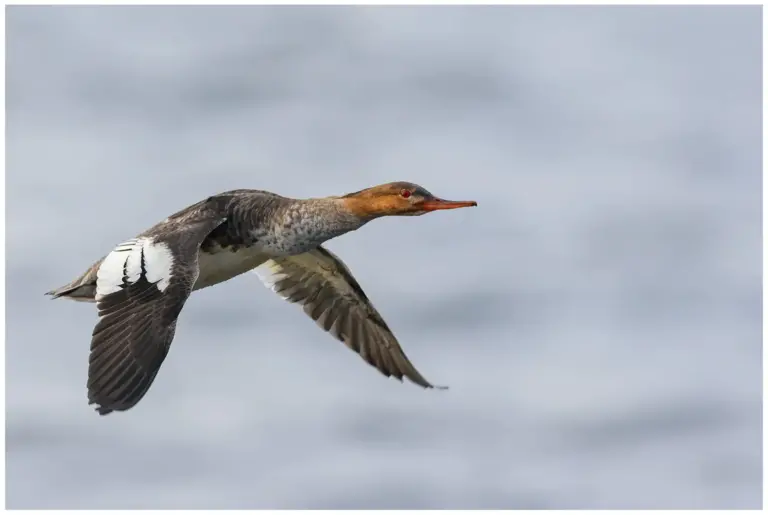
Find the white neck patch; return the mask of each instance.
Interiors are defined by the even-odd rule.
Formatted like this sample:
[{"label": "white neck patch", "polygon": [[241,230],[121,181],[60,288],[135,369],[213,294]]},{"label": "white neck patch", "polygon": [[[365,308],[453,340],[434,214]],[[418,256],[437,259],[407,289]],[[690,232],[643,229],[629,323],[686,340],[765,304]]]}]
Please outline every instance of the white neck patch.
[{"label": "white neck patch", "polygon": [[147,281],[154,284],[162,292],[167,288],[172,275],[174,257],[167,244],[160,242],[156,242],[151,238],[135,238],[122,243],[115,248],[102,262],[97,272],[96,299],[121,290],[125,284],[132,284],[138,281],[142,275],[142,259],[144,264],[144,275]]}]

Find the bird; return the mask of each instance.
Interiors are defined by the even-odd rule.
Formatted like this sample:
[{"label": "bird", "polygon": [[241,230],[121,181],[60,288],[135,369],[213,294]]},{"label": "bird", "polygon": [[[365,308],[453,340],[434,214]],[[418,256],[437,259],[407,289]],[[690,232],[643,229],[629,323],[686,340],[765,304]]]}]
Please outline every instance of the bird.
[{"label": "bird", "polygon": [[170,349],[180,312],[191,293],[220,283],[253,270],[262,282],[285,300],[300,305],[310,318],[387,377],[406,378],[420,387],[446,389],[428,382],[408,359],[399,342],[343,261],[322,245],[326,241],[358,229],[373,220],[387,216],[417,216],[436,211],[477,206],[477,201],[450,201],[439,198],[417,184],[400,181],[378,185],[341,196],[297,199],[262,190],[240,189],[218,193],[177,212],[133,238],[121,242],[72,282],[46,293],[50,297],[97,304],[98,320],[92,332],[87,379],[88,402],[101,415],[130,410],[146,395]]}]

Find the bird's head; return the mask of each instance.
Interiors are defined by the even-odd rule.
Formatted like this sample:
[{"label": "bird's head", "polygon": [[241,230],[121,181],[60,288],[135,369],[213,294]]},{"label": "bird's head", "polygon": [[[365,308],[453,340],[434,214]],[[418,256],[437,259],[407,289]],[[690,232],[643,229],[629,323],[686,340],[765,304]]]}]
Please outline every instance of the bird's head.
[{"label": "bird's head", "polygon": [[393,182],[380,185],[345,195],[341,199],[348,210],[361,218],[373,218],[383,216],[416,216],[439,210],[453,209],[476,206],[478,202],[472,201],[452,201],[438,198],[421,186],[407,182]]}]

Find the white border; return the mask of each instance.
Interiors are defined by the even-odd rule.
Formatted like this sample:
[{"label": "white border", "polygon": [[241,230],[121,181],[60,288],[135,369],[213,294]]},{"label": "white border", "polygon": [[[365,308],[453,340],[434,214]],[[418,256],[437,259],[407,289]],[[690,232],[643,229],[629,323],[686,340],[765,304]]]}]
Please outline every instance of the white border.
[{"label": "white border", "polygon": [[762,78],[763,88],[762,111],[762,135],[763,139],[762,156],[762,238],[763,242],[762,257],[762,307],[763,311],[762,318],[763,327],[762,344],[762,372],[763,376],[762,423],[763,436],[762,443],[763,468],[762,472],[763,488],[763,497],[762,506],[764,510],[768,501],[768,497],[766,493],[768,482],[766,478],[766,464],[767,464],[765,447],[766,437],[765,410],[765,396],[768,391],[768,383],[766,379],[767,362],[765,348],[765,323],[767,313],[765,295],[766,284],[765,279],[768,270],[766,258],[766,223],[768,219],[766,215],[765,202],[767,189],[765,177],[765,160],[766,138],[765,109],[767,96],[766,91],[766,85],[768,85],[768,74],[766,70],[766,52],[768,48],[766,41],[765,28],[768,17],[764,3],[762,6]]},{"label": "white border", "polygon": [[[2,261],[0,265],[0,284],[3,294],[0,298],[0,328],[2,332],[3,350],[1,360],[3,375],[1,400],[4,420],[0,431],[0,435],[2,440],[3,456],[5,456],[6,431],[5,414],[5,380],[6,308],[5,304],[7,292],[5,287],[6,269],[6,251],[5,247],[6,237],[5,231],[6,223],[5,187],[6,183],[5,178],[6,159],[5,150],[5,129],[6,125],[5,110],[5,25],[5,9],[3,9],[0,22],[3,34],[2,42],[3,54],[2,79],[0,83],[0,88],[4,102],[3,117],[3,122],[0,126],[2,133],[1,145],[3,160],[3,181],[0,187],[2,190],[3,208],[0,212],[2,237]],[[0,497],[5,508],[6,490],[5,465],[0,474]]]},{"label": "white border", "polygon": [[[603,5],[630,6],[693,5],[713,5],[732,6],[731,2],[681,0],[676,2],[658,1],[632,2],[612,2],[604,0],[599,0],[590,2],[567,0],[551,0],[547,1],[525,0],[512,1],[496,0],[471,1],[445,0],[440,1],[432,0],[409,1],[387,0],[380,0],[369,2],[362,2],[351,0],[339,0],[332,2],[328,2],[317,0],[257,2],[241,0],[231,0],[220,3],[214,3],[197,0],[186,1],[178,0],[168,0],[160,2],[144,1],[138,1],[106,3],[92,0],[69,2],[59,0],[43,1],[30,1],[5,2],[5,6],[24,5],[34,5],[45,6],[58,5],[62,6],[73,5],[93,5],[97,6],[136,5],[164,6],[169,5],[227,6],[232,5],[296,5],[300,6],[313,5],[363,5],[367,6],[404,5],[445,5],[468,6],[497,5],[563,5],[582,5],[586,6]],[[747,0],[737,2],[736,5],[765,5],[764,1]]]},{"label": "white border", "polygon": [[[545,3],[549,5],[730,5],[723,2],[682,0],[677,2],[608,2],[604,1],[582,2],[556,0]],[[507,2],[503,1],[463,2],[452,0],[437,2],[426,0],[410,2],[380,0],[372,4],[380,5],[540,5],[544,2],[529,1]],[[0,212],[2,232],[2,263],[0,267],[0,284],[5,292],[5,197],[5,160],[3,158],[3,173],[2,190],[3,208]],[[763,157],[765,153],[765,105],[767,97],[768,77],[765,65],[766,46],[765,29],[768,16],[764,7],[763,17]],[[762,212],[763,240],[762,270],[763,274],[763,323],[768,313],[764,296],[765,286],[765,276],[768,269],[766,265],[766,248],[765,229],[768,217],[764,208]],[[330,5],[326,2],[313,1],[295,2],[269,2],[261,3],[233,0],[225,5]],[[199,1],[186,1],[171,0],[160,3],[156,2],[120,2],[109,5],[217,5]],[[3,65],[0,73],[2,77],[0,88],[5,98],[5,8],[0,15],[2,31]],[[765,449],[766,428],[763,421],[763,510],[768,502],[766,475],[765,471],[767,463]],[[29,1],[5,3],[5,6],[32,5],[73,5],[64,1]],[[5,319],[6,311],[5,306],[6,294],[0,297],[0,327],[5,345]],[[0,473],[0,496],[5,509],[5,466]],[[2,139],[0,147],[5,158],[5,110],[3,108]],[[768,390],[765,374],[767,359],[763,350],[763,384],[764,392]],[[338,0],[331,5],[359,5],[360,1]],[[765,165],[763,160],[763,170],[762,193],[764,200],[768,191],[764,177]],[[79,1],[76,5],[107,5],[102,2],[90,1]],[[765,5],[764,1],[741,1],[739,5]],[[5,414],[5,382],[3,380],[1,402]],[[3,449],[5,452],[5,423],[0,429]],[[5,351],[0,359],[5,372]],[[672,513],[671,509],[654,512],[657,513]],[[570,511],[557,510],[552,513],[570,513]],[[278,513],[296,513],[295,509]],[[765,328],[763,324],[763,343],[765,340]],[[63,510],[65,514],[76,510]],[[390,511],[383,511],[379,513],[394,513]],[[32,513],[43,510],[31,510]],[[153,513],[160,510],[148,510]],[[171,510],[170,512],[178,512],[181,510]],[[347,513],[353,513],[361,510],[355,510]],[[210,512],[215,510],[204,510]]]}]

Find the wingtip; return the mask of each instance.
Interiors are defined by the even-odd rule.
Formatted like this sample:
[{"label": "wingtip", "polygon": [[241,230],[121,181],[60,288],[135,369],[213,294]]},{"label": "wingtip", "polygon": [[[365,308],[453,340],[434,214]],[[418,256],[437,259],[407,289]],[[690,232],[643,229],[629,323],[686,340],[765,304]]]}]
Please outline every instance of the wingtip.
[{"label": "wingtip", "polygon": [[104,416],[109,414],[113,412],[115,410],[108,408],[104,407],[98,404],[98,402],[94,400],[89,400],[88,404],[89,406],[94,405],[95,405],[94,409],[100,416]]},{"label": "wingtip", "polygon": [[53,300],[57,299],[61,297],[61,290],[60,288],[58,289],[50,290],[43,295],[48,296]]}]

